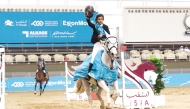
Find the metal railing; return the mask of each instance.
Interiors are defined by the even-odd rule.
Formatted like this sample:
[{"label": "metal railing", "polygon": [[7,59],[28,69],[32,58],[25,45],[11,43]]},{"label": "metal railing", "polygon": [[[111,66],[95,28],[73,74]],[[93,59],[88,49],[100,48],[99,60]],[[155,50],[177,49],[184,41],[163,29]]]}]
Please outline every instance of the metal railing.
[{"label": "metal railing", "polygon": [[[6,72],[5,75],[6,78],[12,78],[25,77],[35,77],[36,73],[35,71],[33,72]],[[47,73],[51,76],[49,77],[56,76],[65,76],[65,71],[50,71]]]}]

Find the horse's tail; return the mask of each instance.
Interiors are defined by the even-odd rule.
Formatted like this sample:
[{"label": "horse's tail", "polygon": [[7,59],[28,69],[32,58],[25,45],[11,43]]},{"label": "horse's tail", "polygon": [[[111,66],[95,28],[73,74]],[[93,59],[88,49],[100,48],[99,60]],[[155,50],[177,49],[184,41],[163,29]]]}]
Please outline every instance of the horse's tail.
[{"label": "horse's tail", "polygon": [[75,93],[79,93],[80,94],[84,92],[85,90],[81,79],[78,79],[76,82],[76,87],[75,85],[76,88]]}]

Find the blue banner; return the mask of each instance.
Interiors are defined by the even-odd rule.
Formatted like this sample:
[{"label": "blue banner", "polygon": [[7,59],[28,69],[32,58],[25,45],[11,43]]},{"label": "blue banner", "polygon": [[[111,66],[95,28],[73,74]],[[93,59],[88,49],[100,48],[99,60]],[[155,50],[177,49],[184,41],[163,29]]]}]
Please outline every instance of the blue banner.
[{"label": "blue banner", "polygon": [[[35,80],[34,78],[8,78],[6,81],[6,91],[32,91],[34,90]],[[165,74],[164,77],[166,78],[162,79],[165,81],[165,85],[166,87],[175,86],[190,86],[190,74]],[[64,77],[50,77],[50,79],[45,90],[65,90],[66,88],[66,81]],[[130,81],[126,79],[125,86],[127,88],[136,88],[135,84],[134,84]],[[68,80],[68,86],[69,88],[73,88],[75,84],[75,80],[74,82],[73,79],[69,77]],[[122,88],[122,82],[121,77],[118,81],[119,88]],[[37,92],[39,89],[39,82],[37,86]]]},{"label": "blue banner", "polygon": [[[59,43],[80,42],[90,42],[92,33],[92,29],[87,25],[86,19],[84,15],[84,12],[0,12],[0,30],[1,38],[0,43]],[[91,20],[93,23],[95,18],[95,17],[97,13],[96,12]]]},{"label": "blue banner", "polygon": [[[6,91],[33,91],[34,89],[35,83],[35,79],[33,78],[8,78],[6,81]],[[45,89],[46,90],[65,90],[66,88],[66,81],[64,77],[50,77],[50,80],[49,80],[47,85]],[[72,80],[72,78],[69,78],[68,83],[68,87],[73,87],[75,85],[75,81]],[[38,82],[36,89],[38,92],[40,84]],[[43,87],[45,83],[44,81],[43,85]]]},{"label": "blue banner", "polygon": [[166,74],[164,75],[165,79],[164,77],[163,79],[165,83],[166,88],[167,86],[171,87],[169,86],[190,86],[190,73],[185,73],[187,74],[184,73],[182,74]]}]

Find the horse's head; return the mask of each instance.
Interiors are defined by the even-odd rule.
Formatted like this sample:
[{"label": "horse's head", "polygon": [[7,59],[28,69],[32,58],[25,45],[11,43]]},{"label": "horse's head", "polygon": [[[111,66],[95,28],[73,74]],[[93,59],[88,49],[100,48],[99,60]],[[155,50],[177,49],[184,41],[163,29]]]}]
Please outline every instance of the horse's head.
[{"label": "horse's head", "polygon": [[38,62],[38,69],[41,70],[42,70],[42,62],[40,62],[42,61]]},{"label": "horse's head", "polygon": [[105,46],[105,50],[106,50],[108,55],[110,56],[111,60],[113,60],[118,57],[117,56],[118,51],[117,50],[118,46],[118,42],[116,37],[114,36],[109,36],[105,41],[104,48]]}]

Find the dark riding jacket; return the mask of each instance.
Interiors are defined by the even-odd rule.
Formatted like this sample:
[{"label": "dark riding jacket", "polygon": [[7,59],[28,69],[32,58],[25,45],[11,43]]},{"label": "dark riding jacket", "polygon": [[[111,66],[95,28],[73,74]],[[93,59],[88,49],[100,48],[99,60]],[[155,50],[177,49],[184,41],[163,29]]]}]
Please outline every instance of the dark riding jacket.
[{"label": "dark riding jacket", "polygon": [[[93,29],[93,33],[91,39],[91,43],[95,44],[95,43],[99,41],[98,36],[99,35],[96,29],[94,24],[89,20],[91,19],[86,19],[87,22],[89,26]],[[108,26],[105,24],[104,23],[102,27],[110,36],[110,32]],[[107,38],[106,35],[103,35],[102,38]]]},{"label": "dark riding jacket", "polygon": [[45,62],[42,62],[43,67],[42,68],[43,70],[47,70],[45,68]]}]

